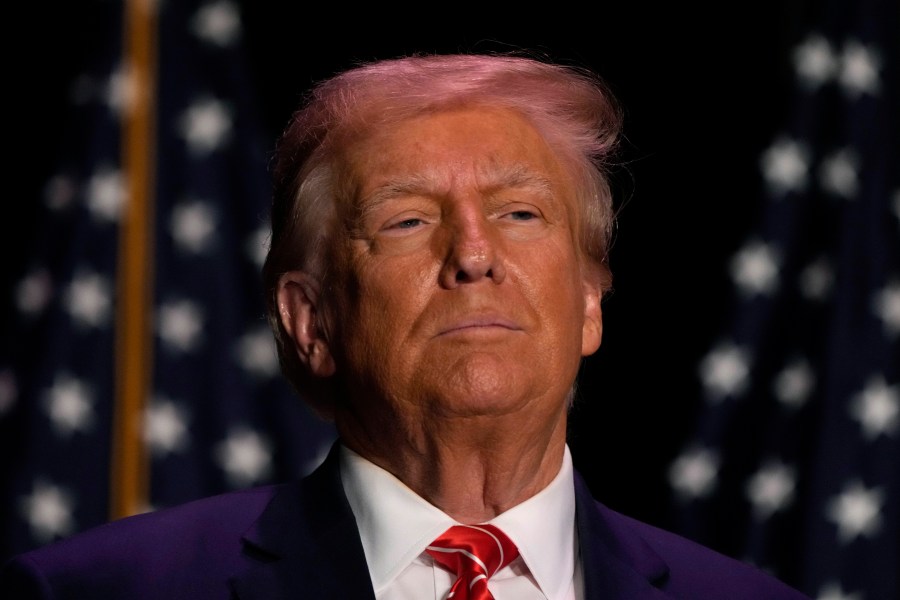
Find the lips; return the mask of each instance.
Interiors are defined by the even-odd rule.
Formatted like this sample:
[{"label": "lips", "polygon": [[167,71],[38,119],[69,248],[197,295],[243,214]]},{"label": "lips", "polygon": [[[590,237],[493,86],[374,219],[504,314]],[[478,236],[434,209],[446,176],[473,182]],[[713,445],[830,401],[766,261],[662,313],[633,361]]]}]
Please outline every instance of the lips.
[{"label": "lips", "polygon": [[482,331],[486,332],[499,329],[518,331],[523,329],[514,321],[501,315],[488,314],[468,316],[453,321],[439,328],[438,336],[459,333],[476,333]]}]

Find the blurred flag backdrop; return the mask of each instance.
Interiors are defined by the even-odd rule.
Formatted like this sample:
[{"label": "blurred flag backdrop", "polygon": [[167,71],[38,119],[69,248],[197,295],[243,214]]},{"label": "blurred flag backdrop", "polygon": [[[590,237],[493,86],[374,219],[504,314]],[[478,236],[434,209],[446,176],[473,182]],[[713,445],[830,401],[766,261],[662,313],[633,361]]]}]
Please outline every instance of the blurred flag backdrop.
[{"label": "blurred flag backdrop", "polygon": [[895,0],[826,1],[807,3],[790,57],[794,86],[783,123],[760,158],[759,167],[766,189],[760,221],[730,261],[730,273],[734,286],[733,315],[700,363],[698,371],[705,397],[695,432],[668,470],[679,530],[688,536],[767,569],[819,600],[895,600],[900,597],[900,296],[900,101],[898,94],[900,14]]},{"label": "blurred flag backdrop", "polygon": [[[98,36],[109,36],[95,63],[82,73],[71,93],[71,115],[65,133],[67,145],[55,176],[47,182],[37,236],[16,260],[28,260],[28,268],[14,289],[16,316],[4,333],[0,369],[0,559],[105,521],[124,510],[110,505],[121,478],[111,487],[111,461],[124,459],[116,431],[133,426],[144,445],[133,464],[145,465],[146,477],[136,472],[139,510],[152,509],[239,487],[295,477],[315,465],[333,436],[331,428],[313,417],[280,376],[272,337],[265,320],[259,272],[266,248],[270,183],[266,163],[268,147],[241,43],[241,22],[237,6],[226,0],[170,2],[104,2],[93,25]],[[141,378],[123,359],[122,326],[132,326],[148,325],[148,340],[135,342],[148,353],[148,388],[136,407],[120,408],[122,376]],[[147,195],[147,261],[121,266],[119,260],[128,245],[141,244],[139,233],[123,241],[124,223],[141,192]],[[129,137],[123,125],[140,98],[150,103],[150,136]],[[123,295],[136,293],[146,319],[120,314]],[[131,156],[147,150],[146,177],[122,159],[128,143],[133,144]],[[126,19],[125,8],[158,6],[159,14]],[[122,277],[147,272],[145,293]],[[139,73],[148,75],[151,87],[141,87]],[[134,45],[143,43],[149,54],[135,54]]]},{"label": "blurred flag backdrop", "polygon": [[[900,372],[900,193],[898,189],[898,11],[896,0],[796,2],[806,11],[790,57],[795,83],[782,125],[760,158],[760,174],[767,186],[760,221],[731,262],[734,296],[732,318],[697,367],[705,395],[695,431],[669,470],[675,526],[681,533],[767,569],[819,600],[895,600],[898,596],[900,468]],[[298,476],[318,463],[334,432],[312,416],[279,375],[272,339],[264,321],[259,272],[264,253],[270,186],[265,164],[268,147],[241,43],[240,12],[230,0],[184,0],[158,4],[151,92],[150,177],[146,180],[150,234],[147,267],[149,288],[136,297],[146,301],[148,391],[138,404],[138,429],[144,449],[131,459],[146,466],[145,510],[245,486]],[[136,203],[134,176],[122,140],[134,140],[122,126],[136,92],[124,58],[131,55],[122,3],[108,2],[95,29],[110,33],[106,47],[71,90],[72,113],[57,174],[46,184],[38,235],[22,253],[29,266],[14,290],[16,314],[0,346],[0,559],[108,520],[117,513],[111,502],[121,421],[122,341],[122,296],[136,291],[123,286],[122,252],[141,245],[123,239],[123,222]]]}]

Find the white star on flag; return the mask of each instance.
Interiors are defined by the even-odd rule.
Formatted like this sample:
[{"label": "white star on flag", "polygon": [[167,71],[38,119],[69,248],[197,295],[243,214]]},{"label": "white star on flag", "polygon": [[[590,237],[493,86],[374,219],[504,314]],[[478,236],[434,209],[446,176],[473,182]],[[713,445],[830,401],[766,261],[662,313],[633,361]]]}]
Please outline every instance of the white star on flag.
[{"label": "white star on flag", "polygon": [[139,83],[134,70],[124,63],[113,70],[107,82],[105,92],[105,102],[113,113],[120,116],[133,112],[139,93]]},{"label": "white star on flag", "polygon": [[200,38],[222,47],[231,45],[239,38],[241,31],[241,24],[239,12],[234,3],[226,0],[221,0],[206,5],[200,8],[192,21],[192,31]]},{"label": "white star on flag", "polygon": [[878,72],[881,66],[880,58],[875,50],[852,39],[845,44],[840,58],[841,64],[838,79],[846,93],[853,99],[863,94],[876,95],[880,92],[881,85]]},{"label": "white star on flag", "polygon": [[20,509],[28,522],[34,536],[38,540],[43,543],[48,542],[59,536],[64,536],[75,530],[75,525],[72,515],[74,504],[72,496],[69,492],[61,487],[39,480],[34,483],[32,492],[20,500]]},{"label": "white star on flag", "polygon": [[716,486],[720,461],[718,454],[711,450],[704,448],[692,448],[679,456],[670,467],[668,477],[671,486],[682,500],[687,500],[708,496]]},{"label": "white star on flag", "polygon": [[168,301],[159,307],[157,321],[157,331],[160,338],[168,349],[184,352],[194,350],[199,344],[202,338],[203,330],[204,313],[200,305],[185,299]]},{"label": "white star on flag", "polygon": [[764,179],[771,190],[778,196],[793,191],[799,191],[806,188],[810,161],[810,152],[805,144],[788,138],[778,138],[763,154],[761,160],[761,167]]},{"label": "white star on flag", "polygon": [[767,519],[774,513],[788,506],[793,501],[796,477],[795,470],[777,460],[772,460],[766,464],[755,473],[748,482],[746,488],[746,494],[754,509],[755,516],[761,520]]},{"label": "white star on flag", "polygon": [[152,452],[156,456],[163,456],[185,450],[188,445],[187,410],[181,405],[164,398],[158,397],[152,400],[145,410],[144,431],[144,438]]},{"label": "white star on flag", "polygon": [[67,310],[77,325],[85,327],[99,327],[107,324],[110,318],[112,308],[111,285],[108,279],[100,274],[85,271],[81,271],[76,274],[65,293],[64,302]]},{"label": "white star on flag", "polygon": [[837,59],[834,51],[826,39],[818,34],[812,34],[802,43],[796,47],[793,53],[793,61],[795,69],[801,81],[810,89],[815,89],[833,77],[837,71]]},{"label": "white star on flag", "polygon": [[28,315],[36,315],[42,312],[49,302],[53,291],[53,285],[51,275],[46,269],[40,268],[29,273],[21,280],[16,288],[16,305],[19,311]]},{"label": "white star on flag", "polygon": [[101,166],[93,174],[87,184],[86,195],[88,208],[95,219],[102,222],[115,222],[119,220],[125,205],[126,195],[124,176],[118,169],[108,166]]},{"label": "white star on flag", "polygon": [[700,367],[700,375],[710,400],[716,401],[728,396],[736,396],[744,390],[748,381],[750,369],[750,357],[746,350],[730,342],[723,342],[718,345],[703,358]]},{"label": "white star on flag", "polygon": [[255,331],[249,332],[242,336],[238,342],[236,352],[239,363],[246,371],[262,377],[270,377],[277,374],[279,366],[276,348],[271,330],[267,327],[260,327]]},{"label": "white star on flag", "polygon": [[833,267],[830,261],[825,258],[819,258],[806,266],[800,274],[799,280],[800,290],[804,297],[811,300],[824,300],[833,290],[835,276]]},{"label": "white star on flag", "polygon": [[771,244],[755,240],[749,242],[742,247],[731,260],[730,267],[732,278],[740,291],[746,295],[770,295],[777,289],[779,280],[780,258],[778,250]]},{"label": "white star on flag", "polygon": [[215,239],[215,232],[217,220],[215,212],[209,203],[201,201],[186,201],[174,207],[170,219],[170,231],[175,243],[182,249],[197,254],[207,251],[211,248]]},{"label": "white star on flag", "polygon": [[221,147],[224,142],[230,135],[232,127],[232,118],[231,111],[225,103],[212,98],[207,98],[195,102],[184,112],[179,120],[179,130],[187,143],[191,153],[198,155],[205,155]]},{"label": "white star on flag", "polygon": [[807,359],[795,359],[777,374],[773,382],[774,394],[781,404],[792,409],[796,409],[806,404],[815,383],[815,374]]},{"label": "white star on flag", "polygon": [[56,431],[65,435],[69,435],[77,431],[86,432],[90,430],[94,422],[93,403],[93,390],[81,380],[65,374],[61,374],[56,377],[52,386],[46,392],[44,398],[44,408]]},{"label": "white star on flag", "polygon": [[826,509],[826,517],[838,526],[837,536],[840,543],[845,544],[862,535],[873,536],[880,530],[882,523],[881,511],[885,496],[883,491],[879,488],[866,488],[859,480],[845,486],[844,490],[828,502]]},{"label": "white star on flag", "polygon": [[875,314],[883,321],[886,334],[892,338],[900,334],[900,282],[895,281],[888,284],[877,293],[873,299],[872,304],[872,308]]},{"label": "white star on flag", "polygon": [[857,196],[859,184],[858,180],[859,162],[859,157],[854,151],[845,148],[837,151],[824,158],[820,166],[819,179],[822,188],[835,195],[852,201]]},{"label": "white star on flag", "polygon": [[271,469],[271,452],[270,445],[267,439],[258,433],[248,428],[238,428],[231,431],[226,439],[215,447],[214,454],[216,461],[225,472],[230,484],[236,488],[241,488],[249,485],[267,476]]},{"label": "white star on flag", "polygon": [[822,586],[820,591],[815,600],[865,600],[862,594],[857,592],[851,593],[844,591],[840,583],[835,581],[832,581]]},{"label": "white star on flag", "polygon": [[900,386],[888,386],[883,376],[878,375],[869,379],[864,389],[853,397],[850,404],[850,415],[860,423],[865,438],[870,441],[882,434],[893,435],[898,427],[898,413],[900,413]]}]

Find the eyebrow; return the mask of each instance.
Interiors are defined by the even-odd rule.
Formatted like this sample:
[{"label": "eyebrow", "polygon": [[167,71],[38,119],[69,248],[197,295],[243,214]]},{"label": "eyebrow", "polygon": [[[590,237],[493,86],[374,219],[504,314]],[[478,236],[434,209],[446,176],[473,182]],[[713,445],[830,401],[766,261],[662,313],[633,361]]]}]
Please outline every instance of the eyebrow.
[{"label": "eyebrow", "polygon": [[[488,195],[507,189],[527,189],[549,198],[554,196],[554,186],[548,178],[523,165],[513,165],[506,167],[489,166],[479,170],[478,179],[484,183],[479,184],[479,188]],[[438,190],[440,178],[426,171],[412,174],[387,181],[359,200],[359,218],[364,219],[370,213],[389,200],[406,195],[440,196],[444,193]]]}]

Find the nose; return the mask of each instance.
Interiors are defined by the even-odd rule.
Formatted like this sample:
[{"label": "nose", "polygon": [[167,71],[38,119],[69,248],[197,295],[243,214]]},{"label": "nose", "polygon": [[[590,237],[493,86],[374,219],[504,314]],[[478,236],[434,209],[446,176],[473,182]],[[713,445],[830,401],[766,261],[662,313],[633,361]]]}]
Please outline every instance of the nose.
[{"label": "nose", "polygon": [[451,290],[462,284],[473,283],[486,280],[499,284],[506,278],[506,271],[502,237],[486,217],[477,210],[466,214],[457,214],[448,220],[448,245],[446,257],[440,276],[441,286]]}]

